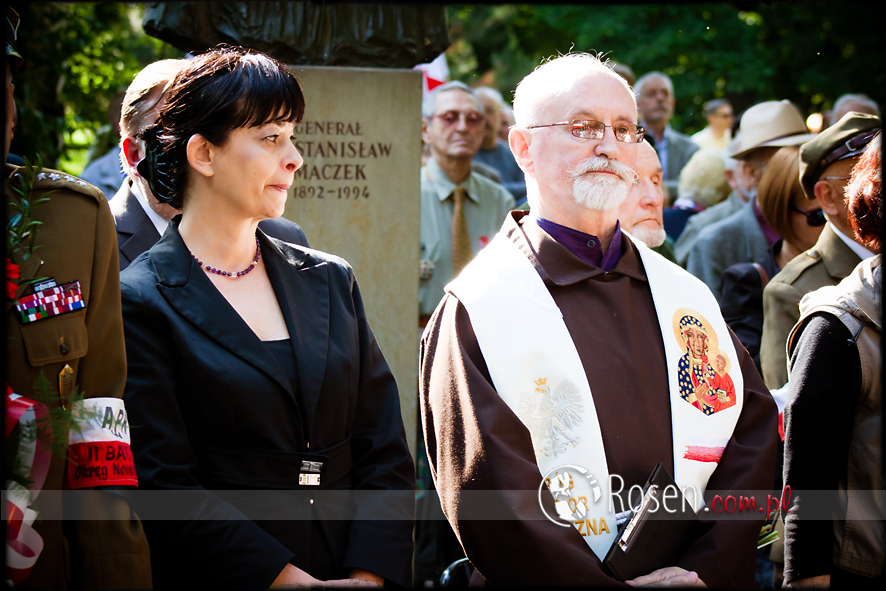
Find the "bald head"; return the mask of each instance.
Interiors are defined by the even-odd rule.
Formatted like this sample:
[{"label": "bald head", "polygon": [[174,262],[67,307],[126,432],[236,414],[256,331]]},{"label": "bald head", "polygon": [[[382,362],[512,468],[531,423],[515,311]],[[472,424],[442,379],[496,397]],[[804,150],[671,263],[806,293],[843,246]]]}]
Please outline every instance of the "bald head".
[{"label": "bald head", "polygon": [[529,127],[535,125],[550,123],[541,119],[545,106],[568,92],[580,81],[591,75],[605,75],[619,82],[630,96],[636,111],[636,102],[626,81],[612,70],[608,65],[595,56],[585,53],[576,53],[555,58],[539,66],[521,81],[516,90],[513,105],[515,124],[519,127]]}]

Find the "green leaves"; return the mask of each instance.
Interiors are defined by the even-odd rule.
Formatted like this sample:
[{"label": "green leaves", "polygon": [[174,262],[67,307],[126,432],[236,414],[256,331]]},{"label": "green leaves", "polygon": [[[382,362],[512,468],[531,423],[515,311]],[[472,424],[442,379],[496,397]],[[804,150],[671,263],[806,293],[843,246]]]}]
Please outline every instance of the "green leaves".
[{"label": "green leaves", "polygon": [[865,6],[854,3],[817,3],[809,10],[800,10],[795,3],[744,3],[643,5],[636,4],[464,6],[448,6],[453,39],[459,40],[447,54],[453,77],[472,84],[490,70],[494,85],[506,96],[511,96],[518,82],[546,57],[570,51],[604,52],[608,58],[630,66],[637,76],[656,69],[671,76],[675,84],[676,106],[673,127],[690,134],[706,126],[701,110],[707,100],[724,97],[732,101],[737,113],[762,100],[789,99],[807,114],[829,109],[842,93],[864,92],[882,104],[886,101],[886,62],[874,58],[881,52],[877,31],[859,27],[858,14]]},{"label": "green leaves", "polygon": [[[38,153],[35,162],[24,156],[25,166],[8,182],[15,197],[7,201],[7,209],[9,213],[7,218],[6,251],[8,259],[16,264],[27,261],[31,258],[39,247],[36,241],[38,228],[43,222],[33,219],[35,209],[49,200],[48,196],[54,191],[43,192],[41,197],[33,198],[33,192],[37,176],[43,169],[42,160]],[[18,285],[27,284],[42,280],[42,278],[15,277],[14,283]],[[14,280],[7,277],[8,282]]]},{"label": "green leaves", "polygon": [[[18,49],[25,62],[14,75],[16,105],[19,117],[10,151],[17,154],[41,154],[48,167],[61,168],[72,174],[79,174],[86,159],[84,142],[96,137],[101,127],[108,125],[108,106],[115,93],[127,87],[136,73],[145,65],[158,59],[181,57],[181,53],[165,43],[144,34],[140,24],[142,7],[129,3],[106,2],[84,3],[20,2],[21,22],[18,33]],[[106,146],[94,154],[100,157],[117,142],[116,134],[109,133]]]}]

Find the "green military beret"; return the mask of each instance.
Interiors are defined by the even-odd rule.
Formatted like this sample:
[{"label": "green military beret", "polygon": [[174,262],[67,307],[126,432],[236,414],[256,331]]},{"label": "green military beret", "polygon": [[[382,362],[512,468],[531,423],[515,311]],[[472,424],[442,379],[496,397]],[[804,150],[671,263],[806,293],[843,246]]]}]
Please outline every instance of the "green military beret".
[{"label": "green military beret", "polygon": [[819,134],[814,138],[801,146],[799,154],[800,161],[799,170],[800,179],[804,193],[810,199],[814,199],[814,186],[828,166],[834,162],[855,156],[861,153],[879,129],[881,124],[879,117],[850,111],[836,123]]}]

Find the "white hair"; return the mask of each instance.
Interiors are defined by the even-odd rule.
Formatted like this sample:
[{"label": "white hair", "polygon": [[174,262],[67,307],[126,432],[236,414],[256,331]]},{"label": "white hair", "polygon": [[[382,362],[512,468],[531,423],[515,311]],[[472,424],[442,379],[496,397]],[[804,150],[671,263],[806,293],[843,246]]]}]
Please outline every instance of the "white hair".
[{"label": "white hair", "polygon": [[489,87],[479,87],[474,90],[478,96],[490,98],[497,102],[500,108],[504,106],[505,102],[501,92],[493,88]]},{"label": "white hair", "polygon": [[678,190],[679,197],[692,200],[696,204],[706,208],[716,204],[728,197],[730,189],[724,174],[725,167],[722,155],[717,150],[703,149],[695,152],[680,172]]},{"label": "white hair", "polygon": [[629,232],[633,237],[639,240],[651,248],[655,248],[662,245],[665,241],[667,237],[666,231],[662,226],[657,229],[649,229],[638,224],[632,227]]},{"label": "white hair", "polygon": [[624,86],[636,106],[636,101],[628,83],[621,76],[614,72],[608,62],[588,53],[571,53],[549,59],[541,64],[518,84],[514,94],[513,108],[516,127],[524,128],[543,123],[536,119],[539,108],[569,90],[574,83],[588,75],[602,72],[610,75]]},{"label": "white hair", "polygon": [[[599,156],[592,156],[581,161],[569,172],[573,179],[573,189],[572,193],[575,203],[588,209],[599,211],[605,211],[619,207],[626,199],[632,185],[638,181],[638,174],[632,169],[618,161]],[[605,172],[615,173],[616,177],[606,175],[602,177],[587,176],[591,172]]]},{"label": "white hair", "polygon": [[873,111],[875,115],[880,116],[880,110],[878,104],[871,98],[864,94],[844,94],[837,99],[831,111],[830,124],[833,125],[848,111],[845,108],[848,103],[858,103],[867,106]]},{"label": "white hair", "polygon": [[436,113],[436,101],[437,97],[440,93],[452,90],[460,90],[470,95],[477,105],[478,111],[483,112],[483,108],[476,91],[459,81],[451,81],[437,87],[424,98],[422,104],[422,118],[428,118],[433,117]]}]

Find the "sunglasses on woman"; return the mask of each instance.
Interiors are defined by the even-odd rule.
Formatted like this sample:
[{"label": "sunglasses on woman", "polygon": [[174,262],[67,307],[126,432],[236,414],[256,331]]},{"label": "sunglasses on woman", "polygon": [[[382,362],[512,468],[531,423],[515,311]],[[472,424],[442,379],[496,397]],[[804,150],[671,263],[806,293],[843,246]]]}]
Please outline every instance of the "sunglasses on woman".
[{"label": "sunglasses on woman", "polygon": [[811,227],[816,227],[823,226],[827,221],[824,213],[822,209],[819,209],[808,211],[791,204],[790,209],[799,213],[802,213],[806,218],[807,225]]}]

